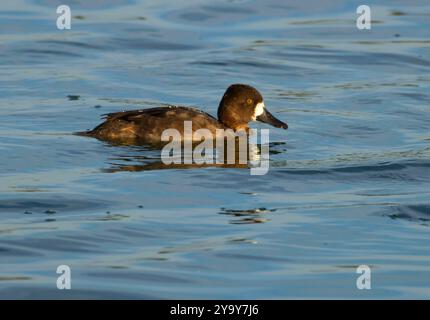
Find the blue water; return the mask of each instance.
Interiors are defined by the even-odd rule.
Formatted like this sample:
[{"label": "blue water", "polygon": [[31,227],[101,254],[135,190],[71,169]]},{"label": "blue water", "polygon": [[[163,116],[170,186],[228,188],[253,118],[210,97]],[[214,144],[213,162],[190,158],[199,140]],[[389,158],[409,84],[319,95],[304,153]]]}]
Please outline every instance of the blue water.
[{"label": "blue water", "polygon": [[[0,298],[226,298],[430,298],[430,4],[426,1],[372,1],[372,30],[358,30],[355,25],[356,9],[361,1],[272,0],[190,1],[67,1],[72,11],[72,30],[56,30],[56,7],[64,1],[44,0],[5,0],[0,4]],[[104,113],[161,105],[167,103],[197,106],[214,115],[219,101],[227,86],[236,82],[252,84],[262,92],[268,109],[291,127],[287,131],[271,128],[270,171],[265,176],[251,176],[248,168],[202,168],[159,170],[160,152],[143,147],[114,146],[94,139],[75,136],[70,133],[95,127]],[[72,290],[58,290],[56,268],[63,264],[71,266]],[[357,290],[357,265],[368,265],[371,269],[371,290]],[[256,123],[253,128],[268,128]]]}]

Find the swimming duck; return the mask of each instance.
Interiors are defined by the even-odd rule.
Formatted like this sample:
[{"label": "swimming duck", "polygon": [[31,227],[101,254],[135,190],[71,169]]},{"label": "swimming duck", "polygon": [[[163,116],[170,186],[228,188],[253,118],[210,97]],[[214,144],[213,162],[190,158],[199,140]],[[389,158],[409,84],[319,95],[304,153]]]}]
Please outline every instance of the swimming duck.
[{"label": "swimming duck", "polygon": [[184,121],[192,121],[192,130],[205,129],[209,130],[214,134],[219,129],[248,130],[248,123],[252,121],[258,121],[266,123],[278,128],[288,129],[288,125],[273,116],[265,107],[262,95],[254,88],[248,85],[242,84],[232,84],[225,92],[220,102],[218,110],[218,119],[198,109],[189,107],[177,106],[170,106],[111,113],[105,115],[105,121],[92,130],[76,134],[93,137],[110,142],[153,143],[160,143],[162,132],[166,129],[177,129],[184,137]]}]

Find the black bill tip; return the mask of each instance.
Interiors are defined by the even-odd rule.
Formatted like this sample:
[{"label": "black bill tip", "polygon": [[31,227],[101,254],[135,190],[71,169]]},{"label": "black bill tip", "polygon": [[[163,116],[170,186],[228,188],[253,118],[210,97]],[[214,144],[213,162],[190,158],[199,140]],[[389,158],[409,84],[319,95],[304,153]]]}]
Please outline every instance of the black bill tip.
[{"label": "black bill tip", "polygon": [[285,130],[288,129],[288,124],[281,121],[275,117],[269,112],[267,110],[263,110],[265,111],[260,115],[256,117],[256,120],[261,122],[269,124],[275,127],[285,129]]}]

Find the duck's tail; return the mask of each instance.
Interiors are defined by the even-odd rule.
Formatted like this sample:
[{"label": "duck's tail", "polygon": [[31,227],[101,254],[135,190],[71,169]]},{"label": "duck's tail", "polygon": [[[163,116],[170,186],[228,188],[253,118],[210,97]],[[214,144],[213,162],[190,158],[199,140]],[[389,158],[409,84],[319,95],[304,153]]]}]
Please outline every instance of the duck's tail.
[{"label": "duck's tail", "polygon": [[75,135],[89,137],[93,137],[94,135],[94,130],[87,130],[89,131],[77,132],[72,133]]}]

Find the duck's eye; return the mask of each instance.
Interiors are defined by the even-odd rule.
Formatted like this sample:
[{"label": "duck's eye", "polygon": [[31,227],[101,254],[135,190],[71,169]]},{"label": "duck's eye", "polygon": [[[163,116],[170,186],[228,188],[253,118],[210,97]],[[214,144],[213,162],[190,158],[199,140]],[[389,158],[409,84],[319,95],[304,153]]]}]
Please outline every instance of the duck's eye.
[{"label": "duck's eye", "polygon": [[250,99],[246,99],[248,100],[246,101],[248,105],[252,105],[253,104],[253,100],[249,98]]}]

